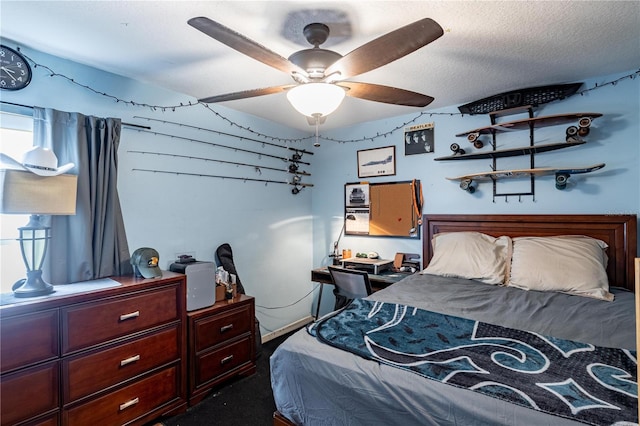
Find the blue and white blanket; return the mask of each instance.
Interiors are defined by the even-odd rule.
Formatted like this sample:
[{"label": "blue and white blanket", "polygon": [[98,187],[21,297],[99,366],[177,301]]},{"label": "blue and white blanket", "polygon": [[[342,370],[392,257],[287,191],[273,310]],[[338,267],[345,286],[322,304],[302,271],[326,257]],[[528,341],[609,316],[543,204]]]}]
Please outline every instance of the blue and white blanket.
[{"label": "blue and white blanket", "polygon": [[636,424],[638,416],[637,356],[635,351],[601,347],[437,313],[404,305],[356,299],[344,309],[311,325],[308,330],[321,341],[365,358],[410,371],[430,379],[467,389],[537,410],[593,425]]}]

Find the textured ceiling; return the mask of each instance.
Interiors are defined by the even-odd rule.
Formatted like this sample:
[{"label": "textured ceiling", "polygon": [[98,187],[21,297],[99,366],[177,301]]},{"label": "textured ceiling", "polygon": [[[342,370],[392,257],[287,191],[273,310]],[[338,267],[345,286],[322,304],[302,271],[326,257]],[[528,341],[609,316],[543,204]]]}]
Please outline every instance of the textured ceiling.
[{"label": "textured ceiling", "polygon": [[[0,1],[0,35],[6,45],[28,47],[199,98],[239,91],[293,83],[289,76],[235,51],[187,25],[187,19],[203,15],[233,29],[285,57],[298,50],[309,47],[301,35],[305,24],[319,21],[329,25],[333,36],[322,46],[344,54],[381,35],[424,17],[432,18],[444,28],[445,34],[434,42],[403,58],[350,80],[398,87],[432,96],[436,99],[426,110],[465,103],[505,91],[548,84],[576,82],[589,78],[640,69],[640,1],[632,1],[365,1],[49,1]],[[294,111],[282,93],[249,99],[225,102],[224,106],[307,131],[312,131],[304,117]],[[419,109],[348,98],[339,109],[328,117],[324,127],[328,129],[410,113]]]}]

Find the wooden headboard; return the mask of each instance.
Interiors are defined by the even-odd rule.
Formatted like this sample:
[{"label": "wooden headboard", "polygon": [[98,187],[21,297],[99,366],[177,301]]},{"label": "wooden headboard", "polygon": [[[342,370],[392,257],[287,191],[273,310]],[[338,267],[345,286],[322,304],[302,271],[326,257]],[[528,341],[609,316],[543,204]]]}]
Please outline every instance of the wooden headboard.
[{"label": "wooden headboard", "polygon": [[437,233],[444,232],[476,231],[497,237],[503,235],[512,237],[525,236],[585,235],[602,240],[609,245],[607,253],[609,260],[607,271],[610,285],[621,287],[634,291],[634,261],[637,251],[637,217],[633,215],[423,215],[423,259],[426,267],[433,254],[431,244],[432,237]]}]

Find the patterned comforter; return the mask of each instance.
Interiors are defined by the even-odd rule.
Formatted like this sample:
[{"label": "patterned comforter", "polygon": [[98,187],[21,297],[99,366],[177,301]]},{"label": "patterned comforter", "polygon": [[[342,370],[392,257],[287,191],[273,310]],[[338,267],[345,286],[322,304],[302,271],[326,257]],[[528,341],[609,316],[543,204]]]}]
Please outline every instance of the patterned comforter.
[{"label": "patterned comforter", "polygon": [[406,369],[429,379],[477,392],[536,410],[594,425],[636,424],[638,411],[637,390],[637,359],[635,351],[597,346],[437,313],[404,305],[363,300],[356,300],[344,309],[311,325],[308,331],[323,342],[366,358],[399,368]]}]

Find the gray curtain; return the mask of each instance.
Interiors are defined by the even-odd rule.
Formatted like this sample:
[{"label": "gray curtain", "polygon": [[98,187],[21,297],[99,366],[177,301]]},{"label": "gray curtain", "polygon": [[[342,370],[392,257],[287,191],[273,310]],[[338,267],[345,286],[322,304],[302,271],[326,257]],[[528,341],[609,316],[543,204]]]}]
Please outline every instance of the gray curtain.
[{"label": "gray curtain", "polygon": [[121,120],[113,118],[100,118],[36,107],[34,111],[34,144],[51,149],[56,153],[59,166],[73,161],[75,167],[69,173],[78,175],[76,216],[51,216],[52,235],[46,261],[43,269],[45,280],[53,284],[62,284],[95,279],[111,276],[132,274],[129,252],[117,189],[117,151],[120,140]]}]

